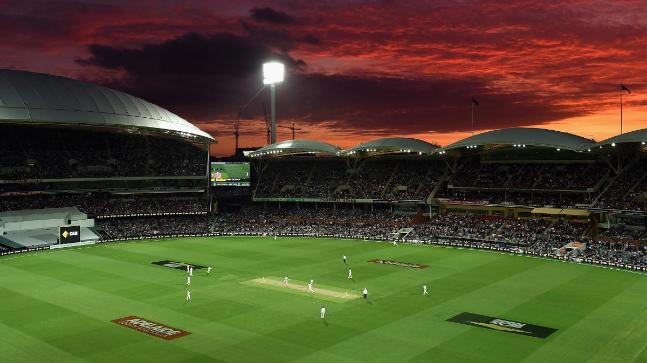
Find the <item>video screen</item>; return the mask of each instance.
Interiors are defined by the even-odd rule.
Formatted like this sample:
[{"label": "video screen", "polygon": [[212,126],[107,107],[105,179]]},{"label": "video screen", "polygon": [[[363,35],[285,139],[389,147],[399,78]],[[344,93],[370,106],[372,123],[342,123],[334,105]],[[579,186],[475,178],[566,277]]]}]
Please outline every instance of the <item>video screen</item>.
[{"label": "video screen", "polygon": [[250,187],[250,162],[211,162],[211,170],[210,177],[212,186],[233,186]]}]

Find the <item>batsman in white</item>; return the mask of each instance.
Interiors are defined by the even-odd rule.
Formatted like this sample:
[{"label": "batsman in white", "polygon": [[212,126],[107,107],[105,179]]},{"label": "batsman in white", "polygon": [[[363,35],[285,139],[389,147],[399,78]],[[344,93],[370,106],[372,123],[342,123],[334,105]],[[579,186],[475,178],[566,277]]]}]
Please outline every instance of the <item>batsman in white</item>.
[{"label": "batsman in white", "polygon": [[313,286],[313,280],[311,279],[308,284],[308,293],[314,293]]}]

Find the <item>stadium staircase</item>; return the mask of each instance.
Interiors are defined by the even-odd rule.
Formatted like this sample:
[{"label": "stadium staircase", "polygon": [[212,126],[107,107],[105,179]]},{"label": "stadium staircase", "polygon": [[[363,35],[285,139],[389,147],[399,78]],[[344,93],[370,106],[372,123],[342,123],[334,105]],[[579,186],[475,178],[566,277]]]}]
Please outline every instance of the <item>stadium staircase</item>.
[{"label": "stadium staircase", "polygon": [[396,164],[396,166],[393,170],[389,178],[386,182],[381,193],[381,198],[383,199],[389,195],[393,194],[394,191],[396,186],[390,190],[390,194],[386,192],[389,191],[389,186],[391,183],[399,168],[399,164]]},{"label": "stadium staircase", "polygon": [[444,173],[441,177],[436,185],[432,190],[430,194],[427,198],[427,203],[430,203],[435,196],[438,191],[450,180],[450,169],[446,168]]},{"label": "stadium staircase", "polygon": [[[616,176],[608,176],[606,180],[608,182],[602,191],[598,195],[591,204],[592,207],[598,204],[599,200],[608,193],[612,192],[611,188],[615,186],[615,182],[622,174],[629,172],[634,166],[634,165],[640,161],[640,159],[636,159],[630,163],[625,166]],[[621,198],[623,198],[635,189],[636,185],[639,185],[647,176],[647,171],[645,171],[641,177],[636,181],[636,183],[622,193]],[[610,174],[611,170],[607,173]]]}]

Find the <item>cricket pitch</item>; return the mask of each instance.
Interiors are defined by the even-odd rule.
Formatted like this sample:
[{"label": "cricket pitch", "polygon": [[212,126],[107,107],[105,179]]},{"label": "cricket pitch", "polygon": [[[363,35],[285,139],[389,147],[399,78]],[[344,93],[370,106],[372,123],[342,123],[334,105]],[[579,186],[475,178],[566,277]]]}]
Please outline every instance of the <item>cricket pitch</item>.
[{"label": "cricket pitch", "polygon": [[274,277],[263,277],[247,281],[242,283],[249,285],[254,285],[272,289],[272,290],[289,292],[301,295],[308,295],[325,300],[337,302],[344,302],[354,300],[359,298],[362,296],[355,292],[349,291],[345,291],[341,289],[328,286],[315,284],[313,289],[315,293],[308,293],[307,282],[295,280],[289,280],[288,285],[284,284],[282,278]]}]

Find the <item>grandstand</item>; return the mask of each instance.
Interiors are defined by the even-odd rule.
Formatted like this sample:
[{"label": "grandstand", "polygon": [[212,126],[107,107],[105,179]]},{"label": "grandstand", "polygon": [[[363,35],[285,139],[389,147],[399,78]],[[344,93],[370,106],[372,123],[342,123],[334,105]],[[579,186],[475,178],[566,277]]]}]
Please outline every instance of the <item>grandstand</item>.
[{"label": "grandstand", "polygon": [[[209,209],[208,190],[208,146],[215,141],[212,137],[178,116],[158,106],[133,96],[91,83],[56,76],[13,70],[0,70],[0,188],[0,212],[14,211],[14,215],[29,216],[36,222],[40,218],[56,220],[65,218],[48,218],[57,210],[52,208],[76,208],[94,218],[105,218],[138,215],[173,214],[206,214]],[[55,225],[47,226],[48,231],[21,232],[24,238],[12,234],[6,227],[2,241],[23,241],[4,247],[21,248],[56,243]],[[99,239],[96,234],[84,226],[80,234],[85,241]],[[11,220],[10,215],[4,212],[3,220]]]},{"label": "grandstand", "polygon": [[[36,73],[2,70],[0,74],[0,130],[6,137],[0,147],[0,211],[28,215],[52,208],[76,208],[98,224],[82,234],[108,240],[136,237],[156,237],[175,234],[198,235],[217,233],[297,233],[317,234],[321,225],[338,226],[340,235],[390,239],[400,227],[408,231],[407,240],[436,241],[448,239],[519,247],[549,253],[573,241],[610,241],[643,245],[646,239],[647,165],[644,158],[647,130],[639,130],[598,142],[563,132],[534,128],[511,128],[480,133],[443,147],[417,139],[392,137],[374,140],[346,149],[315,140],[287,140],[250,152],[253,171],[251,201],[238,200],[233,208],[228,208],[224,191],[209,190],[208,147],[213,138],[167,110],[130,95],[90,83]],[[4,249],[28,247],[5,243]],[[43,245],[54,244],[55,240],[42,238]]]}]

